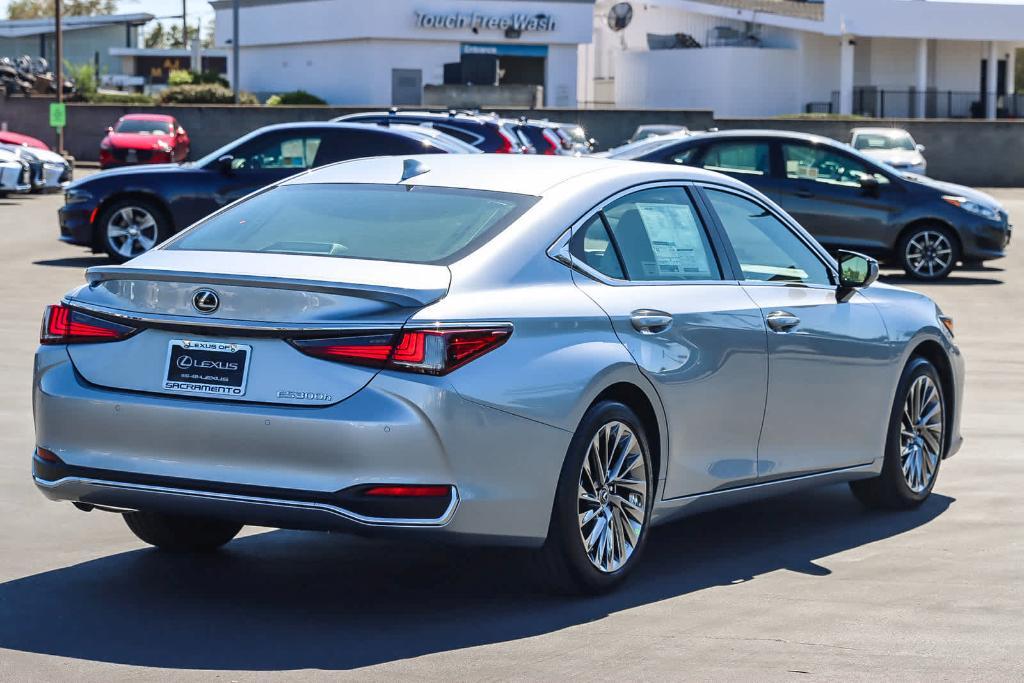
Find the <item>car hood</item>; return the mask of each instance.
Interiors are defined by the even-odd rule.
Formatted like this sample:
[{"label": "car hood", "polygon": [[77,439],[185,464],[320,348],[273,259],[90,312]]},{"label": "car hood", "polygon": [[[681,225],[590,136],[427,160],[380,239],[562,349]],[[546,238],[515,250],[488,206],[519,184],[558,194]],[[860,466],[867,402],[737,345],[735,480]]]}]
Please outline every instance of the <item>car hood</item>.
[{"label": "car hood", "polygon": [[944,195],[951,195],[963,197],[969,200],[989,207],[999,211],[1004,210],[1000,202],[990,195],[970,187],[936,180],[931,178],[911,173],[902,173],[901,176],[906,180],[917,185],[928,187]]},{"label": "car hood", "polygon": [[41,161],[48,163],[67,164],[67,161],[59,154],[49,151],[36,148],[31,148],[31,154],[38,158]]},{"label": "car hood", "polygon": [[160,149],[162,145],[173,147],[176,139],[170,135],[162,135],[112,132],[107,135],[105,139],[108,143],[114,147],[122,149],[150,150],[155,149]]},{"label": "car hood", "polygon": [[74,181],[70,187],[81,187],[96,183],[102,183],[112,179],[119,185],[129,185],[134,179],[144,183],[165,176],[202,171],[190,163],[180,164],[166,163],[164,164],[151,164],[108,169],[81,179]]},{"label": "car hood", "polygon": [[920,153],[915,150],[881,149],[874,150],[860,150],[865,156],[893,166],[920,165],[925,163],[924,157]]}]

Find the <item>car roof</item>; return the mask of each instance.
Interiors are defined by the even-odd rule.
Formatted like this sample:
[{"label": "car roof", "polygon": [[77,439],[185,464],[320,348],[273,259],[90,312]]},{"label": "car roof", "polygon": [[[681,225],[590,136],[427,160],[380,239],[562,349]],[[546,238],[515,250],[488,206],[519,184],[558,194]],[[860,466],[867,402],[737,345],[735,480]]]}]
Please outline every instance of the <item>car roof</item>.
[{"label": "car roof", "polygon": [[126,120],[140,120],[155,121],[170,122],[174,120],[173,116],[161,114],[156,114],[139,113],[135,114],[126,114],[119,118]]},{"label": "car roof", "polygon": [[757,138],[788,139],[821,144],[842,145],[843,143],[828,137],[796,131],[754,129],[734,129],[736,130],[692,132],[690,136],[685,138],[678,138],[682,140],[702,140],[736,138]]},{"label": "car roof", "polygon": [[[629,185],[662,180],[694,181],[703,180],[740,187],[742,183],[715,172],[689,167],[588,157],[480,154],[476,155],[432,155],[377,157],[341,162],[321,167],[285,180],[284,185],[323,183],[342,183],[399,184],[459,188],[542,196],[551,193],[555,187],[573,181]],[[403,181],[407,162],[420,172]]]},{"label": "car roof", "polygon": [[455,120],[470,121],[479,123],[492,122],[497,122],[497,118],[489,114],[485,114],[462,111],[451,112],[447,111],[426,111],[406,110],[393,112],[387,111],[374,111],[358,112],[335,118],[333,122],[345,122],[354,117],[371,116],[388,116],[398,119],[405,117],[435,120]]},{"label": "car roof", "polygon": [[862,134],[878,134],[882,135],[899,134],[910,134],[905,129],[892,127],[859,127],[851,129],[851,135]]}]

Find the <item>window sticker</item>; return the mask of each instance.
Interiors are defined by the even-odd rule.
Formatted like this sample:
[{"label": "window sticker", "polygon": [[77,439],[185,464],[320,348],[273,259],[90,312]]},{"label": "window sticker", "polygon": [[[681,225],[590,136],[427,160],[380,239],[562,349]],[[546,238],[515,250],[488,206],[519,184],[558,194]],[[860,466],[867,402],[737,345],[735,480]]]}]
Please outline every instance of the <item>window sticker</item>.
[{"label": "window sticker", "polygon": [[701,228],[691,207],[677,204],[637,203],[636,207],[639,212],[649,238],[654,258],[653,262],[646,261],[641,264],[645,275],[653,277],[667,277],[681,279],[711,278],[711,271],[707,252],[700,234]]}]

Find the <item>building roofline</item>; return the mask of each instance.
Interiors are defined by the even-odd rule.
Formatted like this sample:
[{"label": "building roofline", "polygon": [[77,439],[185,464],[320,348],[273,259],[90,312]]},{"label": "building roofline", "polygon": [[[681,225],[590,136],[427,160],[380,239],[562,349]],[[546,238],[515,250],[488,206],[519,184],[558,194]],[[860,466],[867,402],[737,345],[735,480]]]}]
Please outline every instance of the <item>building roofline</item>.
[{"label": "building roofline", "polygon": [[[133,13],[127,14],[92,16],[76,16],[64,17],[62,21],[63,30],[68,31],[80,30],[108,25],[125,24],[136,26],[141,26],[156,18],[150,13]],[[11,20],[0,20],[0,38],[13,38],[54,33],[54,17],[46,18]]]}]

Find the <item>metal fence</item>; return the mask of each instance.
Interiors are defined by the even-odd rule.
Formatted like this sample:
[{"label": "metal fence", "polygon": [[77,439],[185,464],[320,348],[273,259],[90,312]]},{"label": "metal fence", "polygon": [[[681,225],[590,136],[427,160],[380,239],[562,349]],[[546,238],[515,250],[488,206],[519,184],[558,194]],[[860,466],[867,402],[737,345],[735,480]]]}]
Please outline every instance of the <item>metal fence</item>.
[{"label": "metal fence", "polygon": [[[859,87],[854,89],[852,114],[882,118],[987,118],[987,96],[978,92],[928,90],[922,94],[914,90],[891,90],[872,87]],[[1024,94],[1002,95],[997,98],[996,113],[997,118],[1024,118]],[[809,102],[805,108],[805,113],[839,113],[840,91],[833,91],[829,102]],[[923,113],[917,110],[923,106]]]}]

